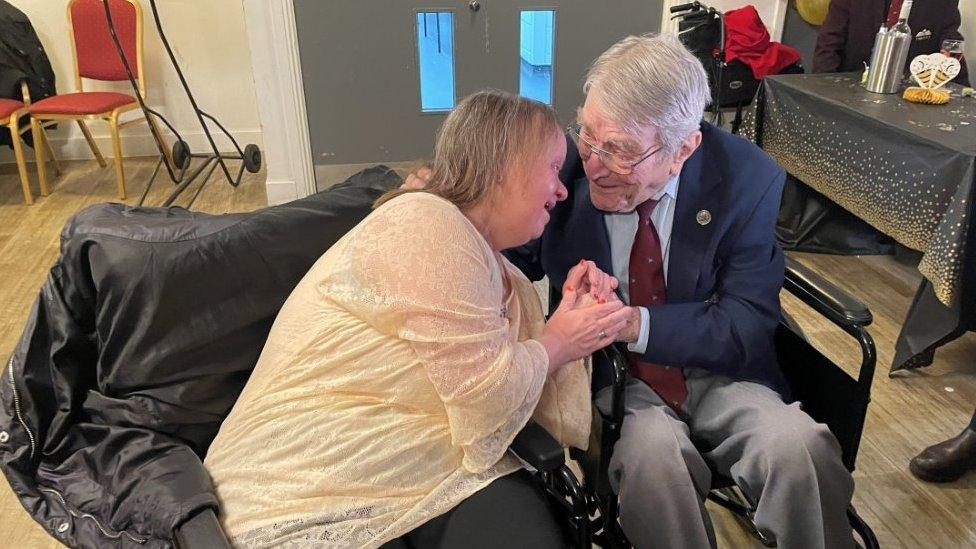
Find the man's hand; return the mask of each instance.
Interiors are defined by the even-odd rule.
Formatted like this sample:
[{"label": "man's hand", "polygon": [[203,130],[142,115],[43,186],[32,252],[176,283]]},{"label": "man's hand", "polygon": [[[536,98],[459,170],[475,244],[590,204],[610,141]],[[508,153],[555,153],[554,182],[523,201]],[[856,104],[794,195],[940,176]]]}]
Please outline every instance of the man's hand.
[{"label": "man's hand", "polygon": [[627,307],[630,314],[628,315],[626,327],[618,334],[617,341],[628,343],[633,343],[638,340],[641,328],[641,315],[638,307]]},{"label": "man's hand", "polygon": [[[627,343],[633,343],[637,341],[639,337],[641,326],[641,315],[638,307],[623,307],[628,311],[626,314],[626,325],[617,336],[616,341]],[[620,302],[619,296],[615,292],[611,292],[605,302]],[[590,299],[589,304],[598,303],[596,299]],[[578,299],[577,307],[581,306],[579,298]]]}]

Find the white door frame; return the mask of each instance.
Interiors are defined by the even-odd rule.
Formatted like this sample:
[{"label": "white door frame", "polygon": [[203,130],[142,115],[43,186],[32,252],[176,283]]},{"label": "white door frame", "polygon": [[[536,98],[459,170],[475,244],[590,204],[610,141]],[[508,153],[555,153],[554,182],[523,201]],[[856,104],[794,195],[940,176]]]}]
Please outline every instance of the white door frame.
[{"label": "white door frame", "polygon": [[267,194],[269,204],[278,204],[316,193],[316,187],[310,143],[293,2],[289,0],[243,0],[246,29],[250,50],[256,95],[264,139],[263,157],[267,175]]},{"label": "white door frame", "polygon": [[[769,31],[771,40],[780,41],[782,37],[788,5],[788,0],[729,0],[702,0],[703,4],[725,12],[751,3],[756,7]],[[665,0],[663,4],[662,23],[662,32],[677,32],[677,24],[671,20],[670,7],[686,3],[694,0]]]}]

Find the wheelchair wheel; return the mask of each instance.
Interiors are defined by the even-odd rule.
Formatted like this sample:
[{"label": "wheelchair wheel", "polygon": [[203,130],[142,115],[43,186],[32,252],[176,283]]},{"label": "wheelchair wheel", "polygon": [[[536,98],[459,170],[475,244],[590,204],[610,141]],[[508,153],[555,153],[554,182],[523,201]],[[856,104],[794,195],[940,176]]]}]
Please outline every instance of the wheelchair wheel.
[{"label": "wheelchair wheel", "polygon": [[257,145],[253,144],[249,144],[244,148],[243,160],[245,168],[249,173],[256,173],[260,170],[262,162],[262,157],[261,152]]},{"label": "wheelchair wheel", "polygon": [[175,142],[172,149],[172,155],[173,161],[177,169],[184,169],[188,167],[191,159],[191,152],[189,147],[185,141],[181,140]]}]

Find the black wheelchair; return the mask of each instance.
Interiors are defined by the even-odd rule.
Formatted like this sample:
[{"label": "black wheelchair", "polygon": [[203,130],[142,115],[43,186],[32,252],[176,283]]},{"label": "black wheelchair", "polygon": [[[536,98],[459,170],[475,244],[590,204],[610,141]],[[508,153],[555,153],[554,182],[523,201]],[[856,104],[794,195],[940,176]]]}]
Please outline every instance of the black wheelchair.
[{"label": "black wheelchair", "polygon": [[[218,520],[219,506],[202,461],[219,425],[231,408],[255,364],[279,308],[312,263],[371,211],[374,200],[403,181],[393,171],[381,166],[364,171],[321,193],[290,203],[243,214],[207,215],[176,208],[130,208],[121,204],[98,204],[71,217],[62,233],[62,252],[41,292],[0,383],[0,467],[29,514],[62,544],[75,547],[150,547],[211,548],[230,547]],[[575,546],[588,546],[591,540],[584,489],[566,463],[564,450],[539,424],[529,423],[512,442],[509,450],[530,466],[562,514]],[[64,467],[65,455],[88,456],[72,460],[68,474],[43,478],[45,471]],[[150,260],[168,268],[147,270],[142,268]],[[117,343],[125,346],[133,354],[112,353]],[[137,465],[124,466],[126,457],[139,456]],[[110,399],[111,407],[85,406]],[[98,495],[77,496],[90,488]]]},{"label": "black wheelchair", "polygon": [[[803,410],[819,422],[826,424],[841,444],[843,464],[853,473],[867,410],[876,362],[875,344],[866,328],[872,321],[872,315],[864,304],[793,259],[787,257],[784,288],[856,340],[861,349],[861,362],[857,375],[853,377],[811,345],[799,327],[785,314],[775,334],[777,356],[794,397],[800,402]],[[627,368],[624,352],[614,345],[603,350],[614,369],[610,415],[604,415],[595,407],[589,452],[571,449],[571,455],[580,465],[584,473],[584,489],[590,521],[589,529],[594,543],[602,547],[621,548],[630,546],[617,521],[618,507],[617,497],[611,490],[608,475],[610,458],[619,436],[624,416],[624,390]],[[731,479],[715,475],[709,499],[731,511],[757,540],[767,547],[775,547],[775,540],[757,528],[753,521],[755,505],[735,485]],[[879,547],[877,537],[852,506],[847,509],[848,518],[863,547],[873,549]]]}]

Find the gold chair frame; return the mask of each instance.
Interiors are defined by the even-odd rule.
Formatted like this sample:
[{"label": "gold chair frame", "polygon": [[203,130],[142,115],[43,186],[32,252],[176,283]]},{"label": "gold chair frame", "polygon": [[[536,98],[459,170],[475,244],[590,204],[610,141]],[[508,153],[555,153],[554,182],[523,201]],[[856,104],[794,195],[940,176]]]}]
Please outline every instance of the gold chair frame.
[{"label": "gold chair frame", "polygon": [[[26,205],[32,205],[34,200],[28,177],[26,160],[23,149],[24,145],[21,136],[28,131],[31,131],[33,139],[35,152],[35,161],[39,167],[43,157],[43,151],[39,152],[39,147],[45,148],[49,153],[57,174],[61,175],[61,169],[41,124],[35,132],[33,125],[20,126],[20,118],[29,114],[30,98],[29,90],[26,82],[21,81],[21,88],[24,106],[12,112],[8,119],[0,121],[0,125],[9,128],[23,193]],[[46,182],[42,179],[39,183],[41,197],[49,194]]]},{"label": "gold chair frame", "polygon": [[[103,120],[109,123],[113,143],[115,169],[118,188],[118,198],[124,201],[126,194],[120,133],[121,129],[138,123],[147,122],[154,137],[165,144],[158,127],[152,117],[141,117],[123,122],[119,121],[120,115],[140,107],[138,100],[108,111],[85,115],[55,114],[35,114],[31,116],[32,127],[36,127],[36,131],[41,132],[41,122],[50,121],[63,121],[76,120],[99,165],[104,169],[107,165],[85,121],[90,120]],[[142,8],[137,0],[126,0],[136,11],[136,42],[137,72],[136,76],[139,95],[143,101],[146,96],[146,88],[144,72],[143,23]],[[71,12],[72,6],[79,0],[70,0],[66,7],[74,67],[76,92],[84,92],[83,84],[78,65],[78,58]],[[43,160],[43,150],[37,158],[39,177],[42,189],[47,189],[47,177]],[[163,150],[168,162],[170,154],[164,145]]]}]

